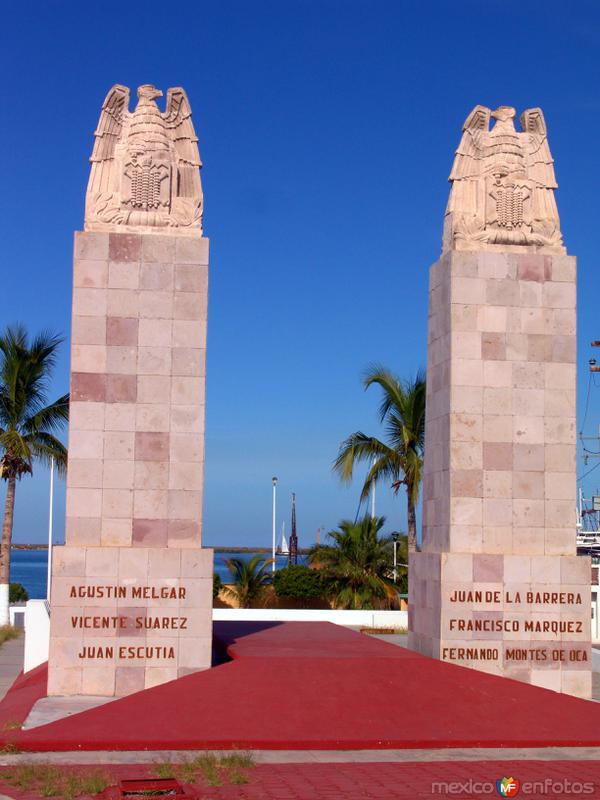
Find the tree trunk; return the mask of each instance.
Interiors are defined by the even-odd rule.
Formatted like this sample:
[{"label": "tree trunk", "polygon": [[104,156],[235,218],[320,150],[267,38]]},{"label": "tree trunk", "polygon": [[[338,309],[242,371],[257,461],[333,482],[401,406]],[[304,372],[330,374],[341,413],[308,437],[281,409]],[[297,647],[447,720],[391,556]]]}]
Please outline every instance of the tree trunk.
[{"label": "tree trunk", "polygon": [[16,476],[11,473],[8,478],[5,502],[5,507],[2,531],[2,537],[0,545],[0,625],[8,625],[10,621],[9,612],[9,590],[10,568],[11,545],[13,526],[16,483]]},{"label": "tree trunk", "polygon": [[415,552],[417,548],[416,513],[414,504],[412,501],[410,489],[411,488],[407,487],[407,516],[408,550],[410,552]]}]

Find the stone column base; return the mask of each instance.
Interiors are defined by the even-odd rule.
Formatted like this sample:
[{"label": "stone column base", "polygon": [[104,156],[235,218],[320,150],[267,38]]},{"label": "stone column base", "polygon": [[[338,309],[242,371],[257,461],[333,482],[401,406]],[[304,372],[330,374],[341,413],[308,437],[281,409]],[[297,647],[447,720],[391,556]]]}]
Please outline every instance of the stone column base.
[{"label": "stone column base", "polygon": [[591,646],[590,642],[591,568],[589,557],[420,552],[409,554],[409,648],[428,656],[584,698],[591,698]]},{"label": "stone column base", "polygon": [[53,549],[53,566],[48,695],[87,695],[124,696],[210,667],[212,646],[212,600],[213,550],[204,548],[86,547],[62,546]]}]

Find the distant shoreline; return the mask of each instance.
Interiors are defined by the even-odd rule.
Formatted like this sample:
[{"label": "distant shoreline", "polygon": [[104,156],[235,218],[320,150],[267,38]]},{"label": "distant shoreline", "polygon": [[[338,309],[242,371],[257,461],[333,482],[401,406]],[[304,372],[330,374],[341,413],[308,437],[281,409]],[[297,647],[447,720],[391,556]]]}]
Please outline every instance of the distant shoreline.
[{"label": "distant shoreline", "polygon": [[[213,547],[214,552],[219,553],[227,552],[230,553],[257,553],[270,555],[272,551],[270,548],[262,547]],[[32,551],[47,550],[49,545],[45,544],[16,544],[12,543],[11,549],[18,550],[30,550]],[[298,548],[298,553],[304,555],[308,554],[311,548]]]}]

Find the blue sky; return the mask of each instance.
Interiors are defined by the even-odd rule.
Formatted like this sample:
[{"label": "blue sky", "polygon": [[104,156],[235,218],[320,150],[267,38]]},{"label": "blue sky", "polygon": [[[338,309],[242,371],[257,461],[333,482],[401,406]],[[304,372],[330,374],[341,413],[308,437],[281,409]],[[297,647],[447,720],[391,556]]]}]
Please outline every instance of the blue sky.
[{"label": "blue sky", "polygon": [[[426,363],[427,268],[439,254],[448,175],[464,119],[475,104],[544,108],[560,187],[557,197],[568,251],[579,256],[580,407],[584,405],[590,340],[600,338],[597,308],[600,286],[597,237],[600,215],[600,5],[592,2],[370,2],[322,0],[160,3],[146,0],[143,4],[47,2],[4,5],[0,64],[3,86],[0,120],[3,161],[0,200],[2,269],[0,325],[19,318],[33,330],[44,326],[68,334],[73,230],[81,229],[92,137],[103,98],[112,83],[186,87],[192,106],[204,164],[205,230],[211,241],[207,391],[207,447],[204,538],[207,544],[269,544],[271,521],[271,475],[280,476],[280,519],[289,522],[289,492],[297,492],[300,544],[313,543],[316,529],[355,515],[359,486],[343,487],[330,471],[340,441],[354,429],[378,433],[376,389],[363,392],[359,377],[369,362],[381,362],[405,377]],[[18,488],[15,541],[43,541],[47,523],[47,474],[40,470]],[[380,486],[377,506],[395,529],[405,526],[404,501]],[[597,432],[600,389],[592,388],[586,424],[588,435]],[[68,351],[63,347],[53,393],[68,389]],[[57,490],[57,538],[63,531],[64,487]],[[590,491],[600,484],[600,468],[583,482]]]}]

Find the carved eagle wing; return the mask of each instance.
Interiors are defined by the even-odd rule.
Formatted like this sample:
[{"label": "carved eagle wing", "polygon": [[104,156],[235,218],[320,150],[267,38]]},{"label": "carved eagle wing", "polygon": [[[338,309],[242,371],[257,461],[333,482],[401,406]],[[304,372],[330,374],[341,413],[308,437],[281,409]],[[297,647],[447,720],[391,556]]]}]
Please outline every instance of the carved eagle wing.
[{"label": "carved eagle wing", "polygon": [[451,181],[478,177],[481,173],[485,147],[485,138],[489,130],[491,110],[478,104],[468,116],[463,126],[463,132],[449,179]]},{"label": "carved eagle wing", "polygon": [[199,170],[202,166],[199,153],[198,143],[191,117],[192,111],[185,91],[180,87],[168,89],[167,94],[166,110],[163,116],[166,125],[171,131],[179,162],[178,166],[179,184],[179,196],[185,198],[199,198],[201,203],[202,193]]},{"label": "carved eagle wing", "polygon": [[529,141],[526,148],[528,167],[528,176],[539,186],[550,189],[556,189],[557,185],[554,172],[553,159],[550,152],[547,136],[547,129],[543,113],[540,108],[532,108],[523,112],[520,119],[523,132]]},{"label": "carved eagle wing", "polygon": [[113,188],[111,184],[111,172],[114,161],[115,147],[120,137],[124,120],[128,115],[130,92],[128,88],[120,85],[114,85],[107,94],[103,104],[97,128],[94,134],[95,138],[93,150],[90,160],[92,165],[88,189],[88,193],[99,193],[109,191]]}]

